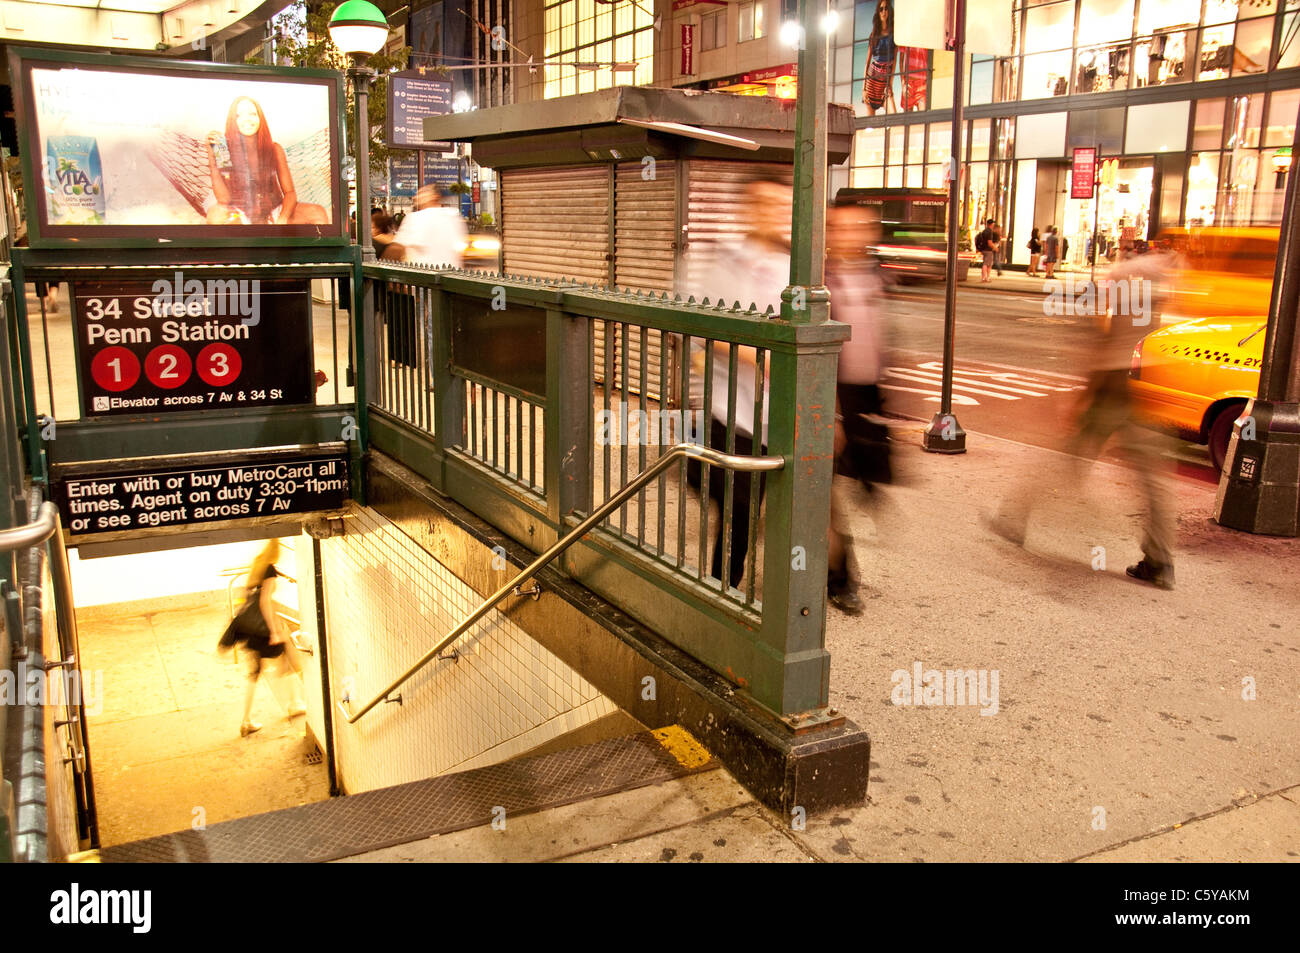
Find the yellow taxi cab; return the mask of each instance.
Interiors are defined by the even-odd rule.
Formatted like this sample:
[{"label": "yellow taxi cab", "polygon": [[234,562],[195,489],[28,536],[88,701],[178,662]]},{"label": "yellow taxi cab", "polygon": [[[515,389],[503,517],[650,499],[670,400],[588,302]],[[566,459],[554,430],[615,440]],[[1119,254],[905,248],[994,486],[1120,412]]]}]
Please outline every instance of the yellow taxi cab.
[{"label": "yellow taxi cab", "polygon": [[1279,243],[1279,227],[1185,227],[1165,229],[1158,237],[1157,242],[1168,247],[1179,257],[1180,269],[1166,310],[1168,314],[1188,318],[1230,315],[1267,314]]},{"label": "yellow taxi cab", "polygon": [[1221,470],[1234,424],[1251,397],[1257,396],[1265,330],[1280,234],[1277,227],[1194,227],[1167,229],[1158,238],[1179,255],[1179,265],[1165,309],[1165,326],[1146,336],[1133,351],[1129,384],[1139,415],[1149,426],[1207,446],[1215,468]]},{"label": "yellow taxi cab", "polygon": [[1266,316],[1246,317],[1200,318],[1160,328],[1145,337],[1133,351],[1129,382],[1139,416],[1149,425],[1192,442],[1207,445],[1215,468],[1221,470],[1235,421],[1258,391]]}]

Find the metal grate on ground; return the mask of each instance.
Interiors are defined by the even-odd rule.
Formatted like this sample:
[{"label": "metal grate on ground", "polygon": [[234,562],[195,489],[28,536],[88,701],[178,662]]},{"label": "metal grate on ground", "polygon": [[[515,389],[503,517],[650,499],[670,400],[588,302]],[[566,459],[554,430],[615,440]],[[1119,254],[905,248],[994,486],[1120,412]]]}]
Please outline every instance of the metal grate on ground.
[{"label": "metal grate on ground", "polygon": [[712,760],[700,767],[698,760],[683,756],[677,746],[645,732],[571,749],[226,822],[201,830],[190,830],[106,848],[102,853],[103,862],[325,862],[492,822],[495,808],[505,808],[505,819],[677,778],[716,766]]}]

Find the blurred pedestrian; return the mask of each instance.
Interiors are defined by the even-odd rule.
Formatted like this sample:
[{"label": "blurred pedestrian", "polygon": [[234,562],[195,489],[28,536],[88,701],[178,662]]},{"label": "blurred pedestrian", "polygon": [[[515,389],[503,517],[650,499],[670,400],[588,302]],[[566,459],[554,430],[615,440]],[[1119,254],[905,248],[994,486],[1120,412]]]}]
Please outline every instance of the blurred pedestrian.
[{"label": "blurred pedestrian", "polygon": [[251,719],[257,683],[265,663],[270,660],[278,660],[279,677],[288,681],[291,700],[287,713],[290,719],[305,714],[301,655],[274,606],[274,592],[278,573],[274,564],[280,552],[279,540],[271,539],[254,561],[246,579],[244,604],[231,622],[219,643],[219,649],[226,650],[243,645],[248,676],[240,732],[242,738],[259,731],[263,726]]},{"label": "blurred pedestrian", "polygon": [[1027,275],[1031,277],[1037,277],[1038,273],[1038,269],[1042,256],[1042,244],[1040,237],[1039,229],[1034,227],[1027,245],[1030,255],[1030,260]]},{"label": "blurred pedestrian", "polygon": [[[888,427],[870,418],[884,412],[878,381],[883,360],[881,320],[877,308],[883,289],[865,249],[879,240],[879,221],[874,211],[855,205],[833,206],[827,220],[826,286],[830,292],[830,317],[853,328],[850,339],[843,344],[838,363],[835,450],[835,473],[858,478],[869,491],[874,483],[889,482],[890,472]],[[852,567],[852,539],[846,514],[838,493],[833,490],[828,538],[828,601],[851,616],[862,611]]]},{"label": "blurred pedestrian", "polygon": [[[791,206],[791,186],[773,178],[751,182],[747,188],[746,235],[741,243],[716,258],[716,268],[709,280],[711,289],[721,282],[724,299],[754,302],[760,310],[780,305],[782,293],[789,283]],[[743,577],[749,545],[751,499],[760,509],[765,489],[762,475],[729,471],[713,465],[708,472],[708,499],[719,506],[719,521],[711,559],[711,577],[722,580],[726,525],[725,495],[728,476],[733,480],[729,519],[731,527],[731,549],[725,584],[738,588]],[[738,455],[761,455],[766,452],[765,439],[769,413],[768,372],[763,372],[764,390],[761,420],[754,420],[757,373],[757,351],[751,347],[738,347],[735,389],[735,417],[732,452]],[[730,383],[730,344],[715,341],[711,355],[701,350],[691,358],[694,377],[702,382],[707,361],[712,361],[712,390],[705,398],[710,410],[708,446],[727,453],[727,414]],[[692,459],[687,466],[689,484],[703,495],[703,466]]]},{"label": "blurred pedestrian", "polygon": [[1003,275],[1004,256],[1003,233],[1001,225],[994,220],[990,226],[993,233],[995,241],[994,267],[999,277]]},{"label": "blurred pedestrian", "polygon": [[458,210],[443,204],[446,195],[437,185],[425,185],[418,190],[414,203],[415,211],[404,217],[394,240],[401,248],[404,261],[424,263],[439,266],[461,267],[463,251],[467,247],[468,231],[464,219]]},{"label": "blurred pedestrian", "polygon": [[[1173,272],[1173,256],[1147,249],[1143,246],[1124,251],[1097,296],[1098,311],[1094,325],[1093,368],[1073,434],[1063,449],[1074,461],[1095,461],[1111,436],[1136,470],[1145,504],[1141,560],[1125,570],[1129,576],[1164,589],[1174,588],[1174,525],[1172,503],[1162,485],[1161,460],[1164,439],[1141,425],[1127,381],[1133,347],[1150,331],[1159,327],[1159,304]],[[992,530],[1018,544],[1023,544],[1028,521],[1043,476],[1037,474],[1008,496],[991,523]]]},{"label": "blurred pedestrian", "polygon": [[[387,258],[395,243],[397,227],[392,216],[380,209],[374,209],[371,218],[372,240],[376,258],[381,259]],[[396,250],[400,252],[400,245]]]}]

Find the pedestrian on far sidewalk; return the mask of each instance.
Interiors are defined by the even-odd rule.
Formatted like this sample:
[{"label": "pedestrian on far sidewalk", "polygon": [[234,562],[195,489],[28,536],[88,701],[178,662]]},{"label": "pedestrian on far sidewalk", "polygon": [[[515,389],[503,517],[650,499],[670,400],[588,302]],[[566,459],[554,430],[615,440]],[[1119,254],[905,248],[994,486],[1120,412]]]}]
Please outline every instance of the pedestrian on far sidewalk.
[{"label": "pedestrian on far sidewalk", "polygon": [[997,234],[993,231],[994,220],[988,219],[984,228],[975,238],[975,249],[982,255],[981,282],[986,283],[991,281],[991,273],[1000,243]]},{"label": "pedestrian on far sidewalk", "polygon": [[1038,269],[1042,256],[1042,243],[1040,239],[1040,233],[1038,228],[1034,226],[1027,247],[1030,253],[1030,260],[1027,275],[1031,277],[1037,277],[1038,273]]},{"label": "pedestrian on far sidewalk", "polygon": [[1046,227],[1046,234],[1043,242],[1045,277],[1050,280],[1054,278],[1054,270],[1057,262],[1060,249],[1060,241],[1053,224]]},{"label": "pedestrian on far sidewalk", "polygon": [[1004,256],[1003,235],[1002,226],[998,223],[995,220],[990,227],[994,234],[996,242],[994,261],[994,267],[999,277],[1003,275]]}]

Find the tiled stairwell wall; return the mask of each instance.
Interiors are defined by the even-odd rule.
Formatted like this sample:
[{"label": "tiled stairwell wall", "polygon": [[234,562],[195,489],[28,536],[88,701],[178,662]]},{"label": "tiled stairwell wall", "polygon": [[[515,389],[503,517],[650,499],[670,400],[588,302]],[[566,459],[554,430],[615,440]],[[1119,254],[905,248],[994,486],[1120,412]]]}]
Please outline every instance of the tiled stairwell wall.
[{"label": "tiled stairwell wall", "polygon": [[[458,661],[433,661],[401,687],[402,704],[383,702],[352,726],[334,709],[340,780],[348,794],[504,761],[615,710],[613,703],[499,612],[493,612],[451,647],[460,652]],[[346,520],[347,534],[321,541],[331,680],[336,700],[349,690],[354,712],[400,675],[480,603],[478,595],[383,516],[365,507]]]}]

